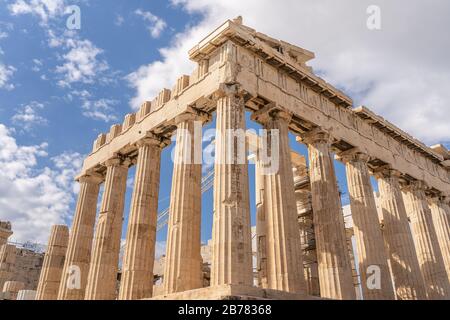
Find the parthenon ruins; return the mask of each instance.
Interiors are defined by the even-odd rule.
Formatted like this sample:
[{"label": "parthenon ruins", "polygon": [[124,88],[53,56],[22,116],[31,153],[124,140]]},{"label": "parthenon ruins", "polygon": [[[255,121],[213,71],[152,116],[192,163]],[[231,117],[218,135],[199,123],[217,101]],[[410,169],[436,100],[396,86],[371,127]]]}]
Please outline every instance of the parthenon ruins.
[{"label": "parthenon ruins", "polygon": [[[229,297],[244,299],[356,299],[353,264],[357,264],[361,299],[450,299],[450,152],[441,145],[428,147],[365,107],[354,107],[351,98],[317,76],[306,63],[315,57],[312,52],[260,33],[244,25],[240,17],[225,22],[189,51],[189,58],[198,65],[192,75],[181,75],[172,89],[164,89],[151,101],[145,101],[137,112],[126,115],[123,123],[113,125],[108,133],[98,135],[78,177],[80,191],[70,232],[63,226],[53,227],[38,287],[37,298],[66,300],[163,299],[223,299]],[[201,237],[202,162],[201,157],[201,126],[212,120],[214,115],[216,123],[214,177],[214,204],[209,285],[205,287],[202,274]],[[170,144],[174,135],[176,140],[164,270],[162,289],[154,292],[153,274],[162,150]],[[351,212],[353,245],[346,229],[334,164],[335,159],[345,164]],[[120,279],[118,284],[119,258],[127,174],[130,166],[136,166]],[[256,170],[256,267],[253,261],[249,186],[248,157],[252,148]],[[246,134],[246,112],[264,129],[258,136]],[[308,160],[292,151],[289,135],[308,148]],[[104,188],[98,215],[97,204],[101,184]],[[378,193],[374,192],[371,176],[378,182]]]}]

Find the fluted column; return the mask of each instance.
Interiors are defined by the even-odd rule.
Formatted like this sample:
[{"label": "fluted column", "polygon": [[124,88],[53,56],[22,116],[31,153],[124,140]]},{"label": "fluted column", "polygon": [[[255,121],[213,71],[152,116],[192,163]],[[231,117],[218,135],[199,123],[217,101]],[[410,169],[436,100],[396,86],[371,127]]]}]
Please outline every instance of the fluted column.
[{"label": "fluted column", "polygon": [[155,253],[158,200],[160,177],[160,164],[161,150],[168,143],[159,137],[151,135],[137,142],[138,149],[138,153],[133,192],[130,209],[122,267],[122,274],[119,295],[119,299],[124,300],[133,300],[151,297],[153,292],[153,270]]},{"label": "fluted column", "polygon": [[202,142],[202,121],[209,119],[205,116],[200,116],[194,112],[184,114],[176,118],[177,127],[175,152],[169,217],[165,264],[164,271],[164,288],[165,294],[189,290],[202,287],[203,282],[201,248],[201,192],[202,166],[201,162]]},{"label": "fluted column", "polygon": [[429,198],[429,202],[431,210],[433,224],[436,231],[438,241],[439,245],[443,258],[448,278],[450,282],[450,218],[447,212],[443,199],[438,197]]},{"label": "fluted column", "polygon": [[247,285],[251,286],[253,282],[250,213],[249,194],[248,169],[246,154],[245,133],[245,112],[243,98],[230,90],[217,99],[217,105],[215,159],[214,196],[214,211],[212,241],[211,285],[234,284]]},{"label": "fluted column", "polygon": [[442,255],[433,223],[430,209],[425,196],[424,187],[422,183],[417,181],[412,183],[404,188],[404,197],[407,213],[411,221],[412,231],[419,263],[424,281],[428,299],[447,299],[449,291],[449,284]]},{"label": "fluted column", "polygon": [[14,274],[16,258],[16,246],[8,244],[4,244],[0,246],[0,290],[2,289],[5,282],[11,280]]},{"label": "fluted column", "polygon": [[382,234],[369,173],[367,164],[369,157],[365,154],[350,150],[337,155],[345,163],[348,189],[350,198],[351,211],[353,223],[353,228],[356,241],[356,246],[363,296],[365,300],[390,300],[395,298],[392,284],[392,280],[389,268]]},{"label": "fluted column", "polygon": [[[441,197],[441,201],[440,204],[444,210],[445,212],[447,221],[449,221],[448,223],[450,224],[450,196],[446,195],[448,196]],[[450,276],[450,269],[449,271],[450,265],[450,260],[448,264],[446,262],[446,265],[447,275]]]},{"label": "fluted column", "polygon": [[256,218],[256,236],[257,258],[258,285],[263,288],[268,288],[267,269],[267,215],[265,203],[265,197],[264,193],[265,187],[265,176],[263,172],[262,164],[256,155],[255,166],[255,184]]},{"label": "fluted column", "polygon": [[388,254],[390,261],[396,294],[398,300],[422,300],[426,299],[426,292],[417,257],[414,246],[414,242],[409,225],[405,207],[400,189],[399,180],[400,173],[398,171],[386,169],[377,173],[378,185],[380,196],[380,205],[383,217],[383,234]]},{"label": "fluted column", "polygon": [[344,221],[341,209],[341,203],[334,169],[333,160],[330,154],[330,136],[325,132],[313,130],[315,131],[304,135],[300,140],[308,144],[310,172],[310,178],[312,197],[312,202],[317,253],[321,297],[336,299],[355,299],[355,291],[353,287],[352,271],[351,266],[350,259],[347,248]]},{"label": "fluted column", "polygon": [[114,300],[116,297],[116,291],[119,255],[122,226],[125,192],[129,160],[123,161],[117,158],[112,158],[105,163],[107,170],[100,212],[96,227],[93,250],[92,254],[87,282],[85,297],[86,300]]},{"label": "fluted column", "polygon": [[296,201],[296,205],[300,238],[301,251],[303,259],[303,263],[306,286],[307,295],[320,296],[320,287],[318,273],[318,268],[315,238],[313,220],[313,212],[311,202],[311,196],[309,176],[306,166],[295,166],[294,173],[294,181]]},{"label": "fluted column", "polygon": [[94,234],[94,229],[99,191],[100,185],[103,180],[102,176],[95,174],[83,176],[79,178],[80,190],[78,196],[77,204],[70,232],[66,256],[58,296],[58,300],[83,300],[85,295],[85,291],[89,269],[92,245]]},{"label": "fluted column", "polygon": [[266,140],[264,144],[267,148],[267,152],[273,165],[279,165],[276,171],[266,173],[264,178],[265,184],[264,194],[267,217],[266,227],[267,239],[267,279],[269,288],[279,290],[291,292],[304,292],[306,288],[303,272],[303,262],[301,251],[299,234],[291,156],[291,150],[289,144],[289,131],[288,126],[292,115],[279,110],[272,110],[264,108],[254,114],[253,119],[263,124],[267,133],[261,138]]},{"label": "fluted column", "polygon": [[35,300],[56,300],[58,296],[58,292],[60,284],[67,248],[69,237],[69,231],[67,226],[63,225],[54,225],[52,228],[40,275]]}]

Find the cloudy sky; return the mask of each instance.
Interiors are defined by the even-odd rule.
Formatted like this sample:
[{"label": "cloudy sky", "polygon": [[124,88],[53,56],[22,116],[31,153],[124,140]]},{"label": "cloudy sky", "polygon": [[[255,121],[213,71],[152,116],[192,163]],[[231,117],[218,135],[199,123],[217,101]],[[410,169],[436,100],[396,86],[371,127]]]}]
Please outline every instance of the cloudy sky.
[{"label": "cloudy sky", "polygon": [[[76,198],[77,187],[73,180],[85,155],[90,152],[93,140],[99,133],[108,131],[111,124],[122,121],[124,115],[134,110],[145,100],[150,100],[163,87],[171,87],[177,77],[192,70],[193,66],[186,53],[195,43],[227,19],[242,15],[246,24],[262,32],[314,51],[317,57],[310,64],[319,75],[350,95],[357,105],[365,105],[428,145],[442,143],[450,148],[450,49],[450,2],[446,0],[391,0],[387,1],[343,0],[304,1],[300,0],[214,0],[139,0],[116,1],[98,0],[0,0],[0,219],[13,221],[14,240],[46,242],[51,223],[70,223]],[[160,210],[168,206],[171,178],[171,161],[163,161],[160,197]],[[204,224],[201,237],[205,240],[210,237],[212,196],[208,192],[203,201]],[[381,11],[381,30],[369,30],[367,7],[377,5]],[[79,6],[81,15],[80,29],[67,29],[70,5]],[[346,185],[342,166],[337,163],[338,179],[345,198]],[[169,159],[172,146],[163,152],[163,160]],[[162,243],[166,234],[164,229],[157,236]],[[134,171],[130,169],[129,182],[131,187]],[[131,193],[130,187],[127,191],[127,203]]]}]

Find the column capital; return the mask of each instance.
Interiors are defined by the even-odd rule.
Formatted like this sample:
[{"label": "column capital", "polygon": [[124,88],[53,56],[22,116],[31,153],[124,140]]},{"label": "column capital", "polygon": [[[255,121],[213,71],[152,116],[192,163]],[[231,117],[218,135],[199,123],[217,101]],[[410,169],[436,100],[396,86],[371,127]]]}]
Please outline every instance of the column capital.
[{"label": "column capital", "polygon": [[81,183],[86,182],[88,183],[99,184],[103,182],[104,178],[101,174],[95,173],[89,173],[79,177],[77,180]]},{"label": "column capital", "polygon": [[130,165],[131,161],[128,157],[123,157],[119,155],[114,155],[113,157],[105,161],[104,164],[106,167],[113,166],[122,166],[127,167]]},{"label": "column capital", "polygon": [[212,118],[210,114],[194,108],[189,106],[186,112],[175,117],[174,121],[177,126],[181,123],[187,121],[201,121],[202,123],[209,122]]},{"label": "column capital", "polygon": [[448,195],[446,195],[442,197],[442,201],[445,205],[450,206],[450,196]]},{"label": "column capital", "polygon": [[317,127],[308,132],[305,133],[300,136],[297,136],[296,140],[299,142],[307,144],[324,143],[330,144],[333,140],[332,136],[321,128]]},{"label": "column capital", "polygon": [[389,178],[393,177],[396,178],[400,178],[402,175],[403,174],[399,171],[395,169],[393,169],[391,165],[387,164],[379,167],[372,170],[374,176],[378,179],[385,178]]},{"label": "column capital", "polygon": [[444,204],[450,200],[449,196],[442,192],[434,190],[433,191],[429,190],[426,191],[431,191],[426,193],[426,196],[429,202],[435,204],[440,204],[438,203]]},{"label": "column capital", "polygon": [[440,203],[442,201],[442,197],[441,197],[438,195],[429,195],[428,194],[427,199],[430,204],[436,204],[436,205]]},{"label": "column capital", "polygon": [[426,191],[428,188],[425,182],[418,180],[410,181],[410,182],[406,184],[401,184],[401,187],[402,191],[407,191],[411,192],[420,191]]},{"label": "column capital", "polygon": [[365,153],[361,152],[359,148],[356,147],[336,154],[336,159],[345,163],[352,161],[358,161],[366,163],[370,160],[370,156]]},{"label": "column capital", "polygon": [[215,92],[214,93],[214,99],[217,99],[228,96],[239,96],[243,97],[244,93],[240,86],[236,84],[232,84],[230,85],[223,83],[219,85],[219,89]]},{"label": "column capital", "polygon": [[146,145],[151,145],[158,146],[161,148],[163,148],[170,144],[170,139],[164,136],[156,134],[152,132],[147,132],[146,135],[135,143],[137,147],[140,147]]},{"label": "column capital", "polygon": [[262,124],[264,124],[270,121],[276,120],[280,120],[284,121],[289,124],[292,118],[292,114],[291,113],[286,111],[281,108],[275,103],[270,103],[259,110],[253,113],[251,117],[252,120],[258,122]]}]

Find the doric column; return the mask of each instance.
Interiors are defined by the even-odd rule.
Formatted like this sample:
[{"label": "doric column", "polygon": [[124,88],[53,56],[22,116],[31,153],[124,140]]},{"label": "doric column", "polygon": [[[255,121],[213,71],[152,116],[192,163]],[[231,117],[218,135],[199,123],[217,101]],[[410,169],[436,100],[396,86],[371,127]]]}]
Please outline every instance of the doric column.
[{"label": "doric column", "polygon": [[69,237],[69,231],[67,226],[63,225],[54,225],[52,228],[45,255],[39,279],[36,296],[36,300],[56,300],[58,296],[58,292],[60,284],[67,248]]},{"label": "doric column", "polygon": [[211,285],[236,284],[252,286],[253,282],[251,235],[249,193],[248,168],[246,154],[245,131],[245,112],[243,98],[231,90],[227,90],[217,101],[216,119],[215,169],[214,186],[214,216],[213,221],[212,244]]},{"label": "doric column", "polygon": [[58,296],[58,300],[83,300],[85,295],[85,291],[89,269],[92,245],[94,234],[94,229],[99,191],[100,185],[103,180],[103,176],[96,174],[84,175],[78,179],[80,186],[76,208],[69,237],[69,241]]},{"label": "doric column", "polygon": [[3,244],[0,248],[0,290],[2,289],[5,282],[11,280],[14,274],[16,257],[16,246],[8,244]]},{"label": "doric column", "polygon": [[199,115],[194,111],[175,118],[177,124],[175,152],[170,205],[164,274],[164,290],[165,294],[189,290],[202,287],[203,283],[201,248],[201,207],[202,151],[202,122],[208,119],[207,115]]},{"label": "doric column", "polygon": [[260,150],[268,155],[272,166],[279,166],[272,171],[265,173],[264,203],[267,215],[266,229],[267,237],[267,274],[268,288],[291,292],[304,292],[306,288],[303,270],[303,262],[301,252],[297,215],[291,156],[291,150],[289,144],[289,131],[288,126],[291,119],[291,115],[280,110],[273,109],[269,106],[253,114],[253,119],[263,124],[267,132],[262,138],[266,140],[263,144],[268,150]]},{"label": "doric column", "polygon": [[433,198],[429,198],[429,202],[431,210],[433,224],[436,231],[438,241],[439,245],[443,258],[447,274],[450,282],[450,217],[447,213],[446,206],[442,198],[435,197]]},{"label": "doric column", "polygon": [[105,162],[107,168],[101,207],[96,227],[93,250],[90,265],[86,288],[85,300],[114,300],[116,297],[116,291],[119,255],[122,226],[125,192],[129,160],[122,161],[120,158],[113,158]]},{"label": "doric column", "polygon": [[150,135],[137,142],[138,153],[133,192],[130,209],[122,267],[122,273],[119,296],[120,300],[133,300],[152,297],[153,289],[153,268],[154,264],[159,187],[160,179],[160,161],[162,148],[168,144],[168,141],[155,135]]},{"label": "doric column", "polygon": [[392,280],[389,268],[377,211],[374,195],[367,164],[369,160],[369,156],[352,149],[348,151],[340,153],[337,157],[345,163],[347,182],[350,199],[351,211],[353,223],[353,229],[356,241],[356,248],[363,295],[364,300],[390,300],[395,298],[392,284]]},{"label": "doric column", "polygon": [[425,284],[428,299],[434,300],[447,298],[449,291],[449,284],[442,255],[433,223],[430,209],[427,202],[424,189],[424,185],[421,182],[417,181],[411,183],[404,188],[404,197],[407,213],[410,219],[415,246],[420,268]]},{"label": "doric column", "polygon": [[399,182],[400,172],[393,170],[385,169],[376,174],[378,181],[378,187],[380,195],[379,202],[381,208],[383,219],[383,235],[390,261],[397,299],[400,300],[422,300],[426,299],[426,292],[418,261],[410,228],[400,188]]},{"label": "doric column", "polygon": [[315,238],[313,220],[313,212],[311,202],[311,194],[309,176],[306,164],[299,166],[294,164],[294,184],[296,200],[296,206],[298,218],[298,223],[300,238],[300,242],[303,264],[304,273],[306,284],[306,291],[308,295],[320,296],[320,288],[318,272],[318,268]]},{"label": "doric column", "polygon": [[330,153],[330,137],[326,132],[315,130],[312,133],[306,134],[302,137],[301,141],[308,144],[310,179],[315,232],[319,274],[320,290],[322,297],[334,299],[355,299],[355,291],[353,287],[352,271],[347,247],[343,215],[341,211],[341,203],[334,169],[333,160]]},{"label": "doric column", "polygon": [[256,155],[255,166],[255,186],[256,218],[256,236],[257,258],[258,285],[262,288],[268,288],[267,269],[267,215],[266,211],[264,189],[265,191],[265,176],[263,172],[262,164]]},{"label": "doric column", "polygon": [[[347,221],[346,220],[344,215],[344,221],[346,238],[347,250],[349,255],[350,263],[352,271],[352,284],[355,291],[356,296],[356,300],[362,300],[362,293],[360,289],[360,280],[356,264],[354,251],[353,240],[354,233],[353,230],[353,223],[351,219]],[[352,225],[347,225],[348,221]]]},{"label": "doric column", "polygon": [[[449,224],[450,224],[450,197],[448,194],[447,196],[441,197],[441,201],[440,204],[444,210],[446,215],[446,218]],[[447,265],[447,262],[446,265],[447,274],[450,278],[450,272],[449,267],[450,269],[450,260]]]}]

